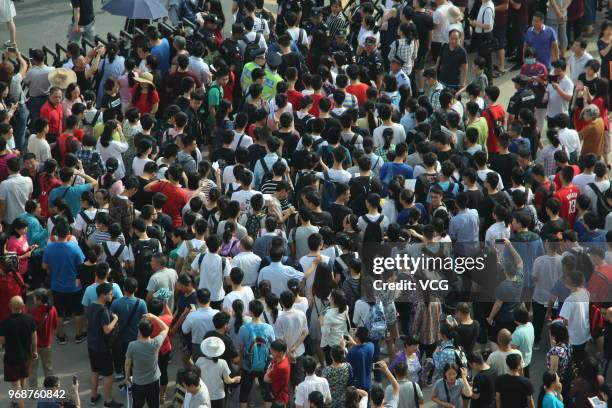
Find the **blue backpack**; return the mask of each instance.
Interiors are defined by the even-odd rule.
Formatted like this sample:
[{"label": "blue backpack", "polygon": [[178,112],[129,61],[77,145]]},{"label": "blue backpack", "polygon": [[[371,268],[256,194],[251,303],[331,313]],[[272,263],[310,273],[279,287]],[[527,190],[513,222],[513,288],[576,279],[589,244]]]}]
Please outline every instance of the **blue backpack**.
[{"label": "blue backpack", "polygon": [[265,372],[268,366],[270,359],[270,346],[266,330],[266,325],[262,324],[254,324],[250,323],[246,325],[248,329],[251,342],[247,351],[245,351],[245,366],[249,371],[256,372]]},{"label": "blue backpack", "polygon": [[387,326],[384,307],[382,302],[378,301],[371,307],[369,312],[368,317],[366,324],[366,328],[368,329],[370,339],[376,341],[383,339],[387,336]]},{"label": "blue backpack", "polygon": [[337,198],[336,186],[335,182],[331,180],[327,171],[323,172],[324,177],[322,191],[322,210],[328,211],[332,204]]}]

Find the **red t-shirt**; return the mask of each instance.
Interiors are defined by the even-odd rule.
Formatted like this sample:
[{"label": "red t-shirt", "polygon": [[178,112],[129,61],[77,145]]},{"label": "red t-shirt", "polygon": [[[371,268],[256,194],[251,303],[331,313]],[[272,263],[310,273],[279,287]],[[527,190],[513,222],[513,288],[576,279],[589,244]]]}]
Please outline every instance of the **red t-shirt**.
[{"label": "red t-shirt", "polygon": [[58,324],[58,314],[55,306],[41,305],[30,309],[29,308],[28,313],[33,316],[37,326],[37,346],[40,348],[46,348],[51,346],[54,332]]},{"label": "red t-shirt", "polygon": [[269,377],[271,381],[271,386],[273,394],[277,402],[281,402],[283,404],[287,404],[289,400],[288,388],[290,375],[290,363],[288,357],[285,357],[281,362],[271,361],[271,368],[269,373]]},{"label": "red t-shirt", "polygon": [[151,192],[162,192],[168,199],[162,210],[172,218],[174,227],[180,227],[182,224],[182,219],[181,212],[183,208],[187,203],[189,199],[187,192],[180,187],[170,183],[171,182],[161,182],[151,185]]},{"label": "red t-shirt", "polygon": [[11,313],[9,307],[9,301],[15,296],[22,296],[24,284],[21,276],[17,273],[13,273],[9,274],[0,274],[0,321],[6,319]]},{"label": "red t-shirt", "polygon": [[[159,355],[164,355],[168,353],[172,350],[172,345],[170,337],[168,334],[165,338],[159,351]],[[165,314],[160,316],[159,315],[159,319],[163,321],[168,327],[170,327],[173,319],[173,315]],[[158,324],[154,322],[153,325],[153,329],[152,333],[150,337],[155,338],[161,332],[161,328]]]},{"label": "red t-shirt", "polygon": [[42,107],[39,113],[40,117],[47,119],[49,123],[49,133],[52,134],[59,135],[63,130],[63,107],[59,104],[54,107],[47,101]]},{"label": "red t-shirt", "polygon": [[360,84],[352,84],[348,86],[347,85],[346,91],[351,94],[355,95],[357,99],[359,107],[360,106],[362,106],[367,100],[367,95],[368,85],[363,83],[358,83]]},{"label": "red t-shirt", "polygon": [[64,159],[66,155],[69,151],[69,147],[67,143],[69,140],[73,140],[72,137],[81,143],[84,136],[84,131],[81,129],[75,129],[70,133],[63,133],[58,137],[59,148],[62,164]]},{"label": "red t-shirt", "polygon": [[[496,10],[495,13],[494,26],[497,28],[506,28],[508,25],[508,21],[509,9],[505,10]],[[509,7],[509,0],[493,0],[495,7],[505,5]]]},{"label": "red t-shirt", "polygon": [[[150,103],[148,99],[149,94],[142,92],[139,97],[137,101],[132,104],[139,110],[140,114],[151,113],[154,104],[159,103],[160,98],[157,91],[154,88],[152,91],[152,97]],[[141,85],[137,84],[130,91],[131,95],[134,96],[137,88]]]},{"label": "red t-shirt", "polygon": [[590,294],[590,301],[599,303],[600,302],[607,302],[609,286],[608,282],[612,281],[612,265],[602,265],[596,269],[602,276],[596,273],[592,275],[587,285],[587,289]]},{"label": "red t-shirt", "polygon": [[301,102],[303,98],[303,96],[301,92],[294,90],[288,90],[287,93],[288,101],[292,104],[293,110],[294,112],[298,111],[301,107]]},{"label": "red t-shirt", "polygon": [[561,207],[560,211],[559,216],[567,220],[573,229],[576,218],[577,213],[576,208],[576,204],[577,198],[580,194],[580,190],[576,185],[570,184],[569,186],[560,188],[554,195],[561,203]]},{"label": "red t-shirt", "polygon": [[[560,173],[560,171],[556,173],[554,178],[555,188],[557,190],[561,189],[562,185]],[[582,172],[578,165],[572,165],[570,166],[574,168],[574,177]]]},{"label": "red t-shirt", "polygon": [[234,89],[236,85],[236,74],[234,70],[230,70],[229,73],[229,79],[225,86],[223,88],[223,99],[228,101],[231,102],[233,101],[233,97]]},{"label": "red t-shirt", "polygon": [[504,122],[505,118],[505,111],[501,105],[497,104],[492,104],[489,108],[485,110],[483,114],[487,122],[488,128],[488,135],[486,145],[488,153],[499,153],[499,147],[497,138],[494,133],[494,120],[500,121]]},{"label": "red t-shirt", "polygon": [[313,105],[311,109],[308,112],[316,117],[319,117],[320,113],[319,106],[319,101],[325,97],[323,94],[312,94],[311,96],[313,101]]}]

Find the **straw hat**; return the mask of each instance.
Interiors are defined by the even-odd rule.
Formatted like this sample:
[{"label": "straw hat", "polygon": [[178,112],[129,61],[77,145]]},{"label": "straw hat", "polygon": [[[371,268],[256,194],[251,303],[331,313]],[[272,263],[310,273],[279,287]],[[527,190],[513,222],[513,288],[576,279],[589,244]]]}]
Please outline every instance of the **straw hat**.
[{"label": "straw hat", "polygon": [[140,73],[139,77],[134,78],[134,80],[140,83],[145,83],[154,86],[153,80],[154,78],[152,74],[148,72],[145,72],[141,74]]},{"label": "straw hat", "polygon": [[452,22],[459,22],[463,20],[464,19],[464,15],[463,14],[459,8],[455,6],[450,6],[447,11],[449,19]]},{"label": "straw hat", "polygon": [[221,356],[225,351],[225,346],[224,341],[217,337],[210,337],[202,341],[200,348],[203,355],[209,358],[213,358]]},{"label": "straw hat", "polygon": [[60,88],[61,89],[66,89],[70,83],[77,83],[77,75],[73,70],[64,68],[56,68],[48,74],[48,79],[51,85],[51,86]]}]

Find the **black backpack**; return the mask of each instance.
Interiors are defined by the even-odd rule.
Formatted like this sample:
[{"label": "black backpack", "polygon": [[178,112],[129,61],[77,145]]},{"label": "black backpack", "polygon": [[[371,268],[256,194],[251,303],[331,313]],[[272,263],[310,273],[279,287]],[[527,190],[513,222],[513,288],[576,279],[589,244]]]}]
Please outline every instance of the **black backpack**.
[{"label": "black backpack", "polygon": [[595,270],[595,267],[590,257],[585,249],[570,249],[568,252],[575,257],[576,261],[576,270],[582,272],[586,282],[590,279]]},{"label": "black backpack", "polygon": [[381,214],[376,221],[372,221],[366,214],[362,217],[366,223],[366,227],[364,231],[364,235],[363,242],[376,243],[381,243],[383,240],[383,233],[382,229],[381,224],[384,219],[384,215]]},{"label": "black backpack", "polygon": [[[265,157],[262,157],[259,161],[261,166],[264,173],[262,177],[262,179],[260,183],[260,187],[262,185],[273,178],[273,175],[270,168],[266,165]],[[283,161],[282,160],[282,158],[278,157],[277,162]]]},{"label": "black backpack", "polygon": [[[604,227],[606,218],[608,214],[612,212],[612,207],[608,204],[606,196],[608,191],[604,192],[600,191],[595,183],[589,183],[588,185],[593,191],[597,195],[596,204],[596,212],[599,218],[600,223],[599,227],[602,228]],[[608,190],[612,189],[612,183]]]},{"label": "black backpack", "polygon": [[85,230],[82,235],[82,240],[86,242],[95,231],[96,230],[95,219],[90,219],[86,213],[83,209],[79,214],[85,222],[86,224]]},{"label": "black backpack", "polygon": [[261,37],[261,33],[257,33],[254,40],[250,42],[246,41],[246,46],[244,54],[244,64],[251,62],[255,59],[255,56],[260,47],[259,45]]},{"label": "black backpack", "polygon": [[349,150],[352,156],[356,150],[356,148],[355,144],[360,136],[356,133],[351,139],[347,141],[340,137],[340,144]]},{"label": "black backpack", "polygon": [[153,255],[159,252],[159,241],[153,237],[146,241],[137,240],[132,243],[132,249],[135,262],[134,267],[134,275],[142,277],[147,277],[152,274],[152,270],[150,264],[151,259]]},{"label": "black backpack", "polygon": [[416,201],[425,204],[431,185],[438,182],[438,174],[433,174],[423,173],[418,176],[416,180],[415,187]]},{"label": "black backpack", "polygon": [[372,191],[372,177],[368,177],[368,180],[366,184],[360,185],[356,193],[351,196],[351,202],[350,206],[354,213],[358,216],[366,214],[367,210],[365,203],[367,197]]},{"label": "black backpack", "polygon": [[113,255],[107,245],[107,242],[103,242],[102,245],[104,252],[106,256],[106,262],[110,268],[110,280],[122,286],[122,284],[125,278],[125,272],[119,259],[126,245],[120,244],[118,248]]},{"label": "black backpack", "polygon": [[100,159],[99,153],[94,151],[91,156],[89,160],[85,163],[83,163],[83,168],[85,173],[93,178],[97,180],[103,173],[103,169],[101,167],[99,163]]}]

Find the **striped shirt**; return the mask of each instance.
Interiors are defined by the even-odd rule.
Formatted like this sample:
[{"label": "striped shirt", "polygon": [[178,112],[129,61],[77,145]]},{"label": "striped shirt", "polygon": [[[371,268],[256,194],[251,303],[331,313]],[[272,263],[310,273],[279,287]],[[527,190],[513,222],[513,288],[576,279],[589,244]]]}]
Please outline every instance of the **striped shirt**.
[{"label": "striped shirt", "polygon": [[337,15],[330,14],[327,19],[326,23],[329,29],[329,38],[333,38],[336,32],[342,28],[346,28],[349,24],[348,22],[342,13],[340,13]]}]

